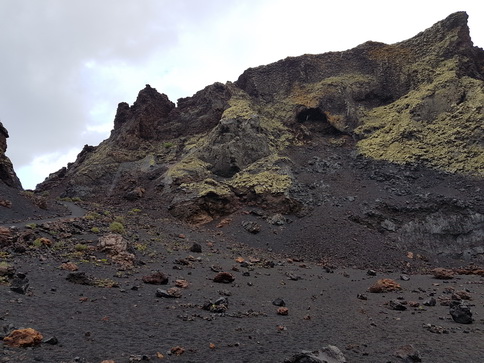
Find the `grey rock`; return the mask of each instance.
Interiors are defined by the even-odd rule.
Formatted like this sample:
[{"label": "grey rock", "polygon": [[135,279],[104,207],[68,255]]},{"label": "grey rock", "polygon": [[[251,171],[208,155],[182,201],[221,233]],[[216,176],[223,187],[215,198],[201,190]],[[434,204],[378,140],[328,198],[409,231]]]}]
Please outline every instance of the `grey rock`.
[{"label": "grey rock", "polygon": [[290,358],[285,360],[284,363],[346,363],[347,361],[340,349],[335,346],[329,345],[317,351],[303,351],[294,355]]},{"label": "grey rock", "polygon": [[406,345],[399,348],[395,351],[395,356],[401,358],[405,362],[421,362],[422,360],[421,356],[419,351],[415,349],[412,345],[408,344],[410,345]]},{"label": "grey rock", "polygon": [[450,304],[449,312],[453,320],[458,323],[463,324],[470,324],[473,322],[472,313],[470,310],[470,307],[464,304],[459,301],[452,301]]},{"label": "grey rock", "polygon": [[281,298],[276,298],[272,303],[273,305],[282,307],[286,305],[284,300]]}]

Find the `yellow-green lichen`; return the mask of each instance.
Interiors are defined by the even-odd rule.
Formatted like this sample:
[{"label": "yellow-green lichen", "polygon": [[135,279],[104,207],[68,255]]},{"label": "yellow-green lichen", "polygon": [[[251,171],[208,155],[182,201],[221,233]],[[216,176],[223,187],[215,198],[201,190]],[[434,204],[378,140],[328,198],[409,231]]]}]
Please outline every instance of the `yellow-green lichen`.
[{"label": "yellow-green lichen", "polygon": [[231,194],[231,190],[226,184],[217,181],[211,178],[207,178],[199,182],[184,183],[179,186],[189,192],[195,193],[199,197],[203,197],[209,194],[215,194],[222,197],[224,196],[228,196]]},{"label": "yellow-green lichen", "polygon": [[434,69],[434,82],[425,84],[389,105],[372,109],[363,119],[363,124],[355,132],[365,139],[358,142],[358,148],[363,155],[377,159],[400,163],[421,162],[429,166],[450,172],[484,176],[484,146],[482,142],[484,135],[484,86],[481,81],[465,77],[459,79],[455,72],[456,60],[448,60],[440,68]]},{"label": "yellow-green lichen", "polygon": [[174,165],[168,170],[167,175],[173,182],[178,183],[186,183],[195,180],[199,180],[208,176],[209,173],[208,168],[210,164],[199,159],[193,155],[189,155]]},{"label": "yellow-green lichen", "polygon": [[268,193],[272,194],[281,193],[286,193],[292,184],[292,180],[290,176],[283,174],[279,174],[273,171],[265,171],[255,174],[245,172],[237,174],[233,179],[228,182],[228,184],[235,188],[245,190],[252,190],[257,194],[264,194]]}]

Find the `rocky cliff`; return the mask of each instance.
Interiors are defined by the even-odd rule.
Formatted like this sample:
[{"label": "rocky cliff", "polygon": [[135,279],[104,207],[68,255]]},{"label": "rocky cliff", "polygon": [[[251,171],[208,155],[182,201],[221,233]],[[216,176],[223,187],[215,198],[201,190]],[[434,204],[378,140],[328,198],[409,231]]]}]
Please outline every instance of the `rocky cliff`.
[{"label": "rocky cliff", "polygon": [[6,140],[9,136],[8,132],[0,121],[0,183],[10,187],[18,189],[22,189],[21,184],[13,168],[13,166],[10,160],[6,155],[7,146],[7,142]]},{"label": "rocky cliff", "polygon": [[[375,42],[367,42],[347,51],[287,58],[272,64],[248,69],[234,82],[212,84],[191,97],[179,99],[176,105],[149,85],[140,91],[135,104],[119,103],[111,136],[96,147],[86,145],[75,162],[47,178],[38,188],[63,196],[87,199],[122,201],[170,211],[173,216],[195,223],[206,223],[250,205],[272,213],[306,216],[307,220],[324,226],[339,239],[351,238],[342,231],[349,222],[391,238],[396,244],[417,245],[423,240],[434,241],[444,238],[447,253],[453,253],[451,245],[457,235],[474,255],[482,252],[473,249],[483,234],[483,205],[479,196],[484,174],[484,50],[473,46],[465,12],[457,12],[410,39],[391,45]],[[454,230],[462,223],[468,227],[461,231]],[[446,230],[455,237],[446,240]],[[451,186],[460,184],[460,191]],[[443,223],[442,218],[455,221]]]}]

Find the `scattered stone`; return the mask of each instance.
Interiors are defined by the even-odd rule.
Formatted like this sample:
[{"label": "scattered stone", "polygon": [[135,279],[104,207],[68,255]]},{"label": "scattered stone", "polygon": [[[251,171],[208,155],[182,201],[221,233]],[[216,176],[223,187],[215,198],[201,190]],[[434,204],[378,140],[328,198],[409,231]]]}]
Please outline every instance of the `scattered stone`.
[{"label": "scattered stone", "polygon": [[157,272],[153,274],[145,276],[142,277],[142,281],[147,284],[162,285],[163,285],[167,284],[169,280],[167,276],[161,272]]},{"label": "scattered stone", "polygon": [[416,301],[409,301],[408,304],[410,307],[415,308],[419,307],[420,305],[420,303]]},{"label": "scattered stone", "polygon": [[213,279],[214,282],[219,283],[230,283],[234,281],[235,279],[235,277],[231,274],[227,272],[219,272]]},{"label": "scattered stone", "polygon": [[433,333],[440,334],[449,334],[449,330],[441,326],[430,324],[423,324],[424,329],[425,329]]},{"label": "scattered stone", "polygon": [[62,263],[59,267],[60,269],[70,271],[76,271],[78,270],[78,266],[74,263],[70,262],[65,262],[67,263]]},{"label": "scattered stone", "polygon": [[217,265],[211,265],[210,268],[213,272],[219,272],[223,271],[223,268],[221,266]]},{"label": "scattered stone", "polygon": [[279,214],[276,214],[267,218],[267,222],[273,225],[281,226],[286,224],[287,223],[287,219],[283,215],[278,213]]},{"label": "scattered stone", "polygon": [[463,290],[461,291],[457,291],[452,294],[452,300],[472,300],[472,298],[469,292]]},{"label": "scattered stone", "polygon": [[437,301],[436,300],[436,299],[432,297],[426,300],[422,303],[425,306],[436,306]]},{"label": "scattered stone", "polygon": [[130,201],[133,201],[142,198],[145,192],[145,189],[141,187],[138,186],[133,189],[125,194],[124,197],[126,199]]},{"label": "scattered stone", "polygon": [[0,246],[6,246],[11,244],[13,238],[13,234],[10,228],[4,227],[0,227]]},{"label": "scattered stone", "polygon": [[403,275],[400,275],[400,280],[405,281],[409,281],[410,279],[411,278],[407,275],[405,274],[401,274]]},{"label": "scattered stone", "polygon": [[176,280],[175,281],[175,286],[179,288],[187,288],[189,285],[188,281],[187,281],[183,279],[178,279]]},{"label": "scattered stone", "polygon": [[180,289],[176,287],[173,287],[167,290],[157,289],[156,292],[156,297],[169,298],[179,298],[183,295],[182,294]]},{"label": "scattered stone", "polygon": [[94,280],[90,277],[87,276],[85,272],[72,272],[67,275],[66,280],[72,283],[83,285],[94,285]]},{"label": "scattered stone", "polygon": [[40,344],[43,338],[42,334],[35,330],[36,329],[29,328],[25,329],[20,329],[12,331],[12,332],[2,340],[8,345],[12,347],[27,347],[34,346]]},{"label": "scattered stone", "polygon": [[400,285],[393,280],[391,279],[380,279],[373,285],[368,289],[369,292],[374,293],[381,293],[388,292],[397,291],[402,289]]},{"label": "scattered stone", "polygon": [[25,274],[23,273],[17,273],[13,279],[11,283],[10,290],[17,293],[21,294],[25,294],[28,290],[29,286],[29,281]]},{"label": "scattered stone", "polygon": [[198,243],[193,243],[193,244],[190,248],[190,252],[197,253],[201,253],[202,251],[202,246]]},{"label": "scattered stone", "polygon": [[190,261],[187,259],[186,259],[180,258],[182,259],[177,259],[173,261],[173,263],[184,266],[188,266],[190,265]]},{"label": "scattered stone", "polygon": [[390,300],[387,304],[390,309],[399,311],[403,311],[407,310],[407,308],[404,303],[399,301],[400,300]]},{"label": "scattered stone", "polygon": [[290,358],[285,360],[284,363],[346,363],[347,361],[345,357],[339,348],[335,346],[329,345],[325,347],[318,351],[303,351],[294,355]]},{"label": "scattered stone", "polygon": [[404,360],[406,362],[421,362],[422,360],[421,356],[418,350],[417,350],[411,345],[404,345],[396,350],[395,352],[395,356],[400,358]]},{"label": "scattered stone", "polygon": [[227,298],[225,297],[220,297],[222,298],[218,298],[215,302],[211,302],[211,301],[207,302],[203,305],[202,309],[209,311],[213,313],[225,313],[228,309],[229,303]]},{"label": "scattered stone", "polygon": [[277,298],[271,303],[276,306],[283,307],[285,306],[285,301],[281,298]]},{"label": "scattered stone", "polygon": [[368,298],[366,294],[357,294],[357,298],[361,300],[368,300]]},{"label": "scattered stone", "polygon": [[277,309],[277,313],[278,315],[282,315],[284,316],[288,315],[289,311],[290,310],[286,307],[280,307]]},{"label": "scattered stone", "polygon": [[439,279],[445,280],[454,278],[454,273],[452,270],[443,268],[436,268],[433,270],[432,271],[434,278]]},{"label": "scattered stone", "polygon": [[98,247],[99,245],[101,251],[107,253],[111,255],[120,254],[118,253],[126,252],[128,248],[128,242],[124,239],[122,235],[118,234],[110,233],[99,238],[98,243]]},{"label": "scattered stone", "polygon": [[367,271],[367,275],[372,276],[376,276],[377,274],[378,273],[374,270],[371,269]]},{"label": "scattered stone", "polygon": [[8,200],[4,199],[0,199],[0,205],[1,207],[10,208],[12,207],[12,202]]},{"label": "scattered stone", "polygon": [[230,224],[232,221],[232,219],[230,218],[224,218],[226,219],[222,219],[217,225],[216,228],[221,228],[225,226]]},{"label": "scattered stone", "polygon": [[259,233],[260,232],[262,228],[261,225],[256,222],[252,221],[243,221],[242,224],[243,228],[250,233],[255,234]]},{"label": "scattered stone", "polygon": [[459,301],[452,301],[450,304],[449,312],[453,320],[458,323],[463,324],[471,324],[473,321],[472,316],[472,312],[470,311],[470,307],[466,305]]},{"label": "scattered stone", "polygon": [[118,234],[111,233],[106,235],[99,238],[98,244],[99,248],[109,256],[113,262],[119,265],[123,268],[132,268],[134,265],[135,257],[134,253],[128,252],[128,243],[122,235]]},{"label": "scattered stone", "polygon": [[173,346],[170,350],[170,354],[178,356],[182,355],[185,351],[186,350],[182,347],[178,346],[174,347]]},{"label": "scattered stone", "polygon": [[58,343],[58,339],[54,336],[52,336],[44,340],[44,343],[51,345],[57,345]]},{"label": "scattered stone", "polygon": [[129,358],[129,362],[149,361],[152,359],[147,355],[131,355]]},{"label": "scattered stone", "polygon": [[295,274],[292,272],[286,272],[286,276],[287,276],[289,280],[297,281],[301,279],[301,277],[300,276]]}]

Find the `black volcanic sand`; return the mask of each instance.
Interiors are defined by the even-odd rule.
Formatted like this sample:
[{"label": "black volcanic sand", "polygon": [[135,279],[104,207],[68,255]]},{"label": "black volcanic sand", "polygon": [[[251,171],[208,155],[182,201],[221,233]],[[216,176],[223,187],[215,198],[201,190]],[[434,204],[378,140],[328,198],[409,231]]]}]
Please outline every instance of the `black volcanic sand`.
[{"label": "black volcanic sand", "polygon": [[[484,355],[484,279],[479,276],[457,276],[451,280],[437,280],[429,275],[411,275],[409,281],[400,280],[399,269],[376,270],[376,276],[369,276],[366,270],[340,267],[325,263],[316,263],[247,246],[233,241],[230,224],[218,229],[191,228],[175,222],[160,228],[149,223],[150,219],[128,217],[140,225],[136,233],[128,233],[127,239],[138,243],[136,253],[138,264],[131,270],[122,270],[107,261],[105,255],[93,248],[76,258],[64,255],[50,247],[30,248],[23,254],[11,253],[3,259],[13,264],[17,272],[26,273],[31,285],[26,295],[15,293],[6,285],[0,285],[0,325],[33,328],[42,333],[45,341],[54,335],[59,341],[55,346],[45,343],[33,348],[11,348],[5,345],[0,355],[0,362],[101,362],[105,360],[125,362],[142,360],[184,362],[281,362],[302,350],[317,350],[330,344],[339,347],[349,362],[402,362],[394,353],[398,348],[410,344],[419,352],[423,362],[481,362]],[[450,297],[450,289],[467,290],[472,298],[469,302],[475,319],[473,325],[458,324],[451,319],[448,306],[422,306],[423,301],[431,297]],[[117,283],[118,287],[103,287],[79,285],[66,280],[69,271],[59,269],[60,263],[74,261],[87,276]],[[392,278],[402,285],[402,291],[377,294],[366,290],[380,278]],[[181,298],[161,298],[155,296],[156,290],[173,287],[176,279],[185,279],[190,285],[183,289]],[[216,300],[221,296],[227,297],[229,304],[225,313],[214,313],[201,309],[206,302]],[[169,277],[168,285],[150,285],[142,282],[142,277],[158,270]],[[419,302],[421,306],[401,311],[390,310],[386,303],[394,299]],[[98,235],[85,233],[72,237],[68,243],[83,243],[94,248]],[[229,271],[235,278],[232,283],[214,283],[215,270]],[[277,307],[271,303],[281,297],[289,310],[287,316],[277,315]],[[168,352],[176,346],[184,348],[184,353],[178,356]],[[202,253],[189,252],[194,242],[201,244]],[[78,225],[84,223],[79,219],[67,223]],[[366,294],[367,300],[358,299],[357,294]],[[429,326],[436,330],[444,333],[430,332]],[[127,220],[128,230],[134,227]],[[249,264],[241,263],[240,256]]]},{"label": "black volcanic sand", "polygon": [[[226,218],[220,218],[197,228],[177,221],[166,214],[166,206],[157,199],[119,204],[109,201],[83,205],[89,215],[80,218],[82,211],[67,203],[74,218],[64,218],[52,228],[40,221],[33,231],[18,224],[17,234],[25,237],[24,252],[15,245],[0,247],[0,261],[14,265],[16,272],[27,273],[30,285],[26,295],[12,292],[5,277],[0,284],[0,327],[33,328],[44,334],[44,342],[54,335],[59,341],[55,346],[45,343],[33,348],[11,348],[5,345],[0,355],[0,362],[100,362],[110,359],[118,363],[141,360],[188,362],[280,362],[303,350],[317,350],[328,345],[338,346],[349,362],[403,362],[394,354],[397,349],[410,344],[418,351],[423,362],[482,362],[484,355],[484,278],[476,275],[460,275],[451,280],[437,280],[428,272],[435,267],[469,267],[470,261],[418,249],[418,245],[405,245],[390,231],[379,228],[379,220],[373,221],[364,213],[386,211],[380,206],[391,205],[390,212],[430,201],[455,198],[482,210],[482,198],[477,191],[484,189],[483,181],[440,173],[416,166],[406,169],[402,166],[368,161],[355,156],[351,143],[339,148],[320,141],[313,146],[288,151],[298,180],[292,191],[305,204],[299,214],[287,216],[282,226],[266,222],[274,214],[254,207],[246,207]],[[135,268],[122,270],[97,248],[98,238],[107,233],[115,216],[123,216],[126,230],[125,236],[137,256]],[[474,323],[466,325],[454,322],[441,300],[452,296],[452,291],[467,291],[472,299],[467,302],[473,313]],[[58,268],[62,262],[76,262],[80,272],[104,282],[115,282],[119,287],[85,286],[66,281],[69,272]],[[366,291],[380,278],[392,278],[402,285],[402,291],[377,294]],[[173,287],[177,278],[187,280],[189,284],[180,298],[155,297],[156,290]],[[169,276],[168,286],[143,284],[142,277],[157,271]],[[222,314],[201,309],[208,301],[214,302],[221,297],[228,297],[228,309]],[[421,304],[402,311],[391,310],[387,303],[393,299]],[[236,278],[232,283],[214,283],[215,270],[227,271]],[[273,300],[282,297],[288,309],[288,316],[278,315]],[[33,241],[41,236],[52,239],[52,246],[34,246]],[[2,214],[2,225],[19,222],[20,216]],[[38,216],[52,220],[61,212],[48,209]],[[412,209],[409,218],[425,218],[425,210]],[[22,218],[35,216],[37,211],[26,206],[22,211]],[[261,228],[257,234],[248,232],[242,225],[248,223]],[[180,356],[167,353],[177,345],[185,350]],[[190,252],[193,242],[201,244],[202,253]],[[436,306],[424,306],[423,302],[432,297],[438,300]],[[409,274],[410,281],[399,280],[402,273]],[[376,270],[376,276],[367,275],[369,269]],[[367,300],[358,298],[359,293],[366,295]]]}]

